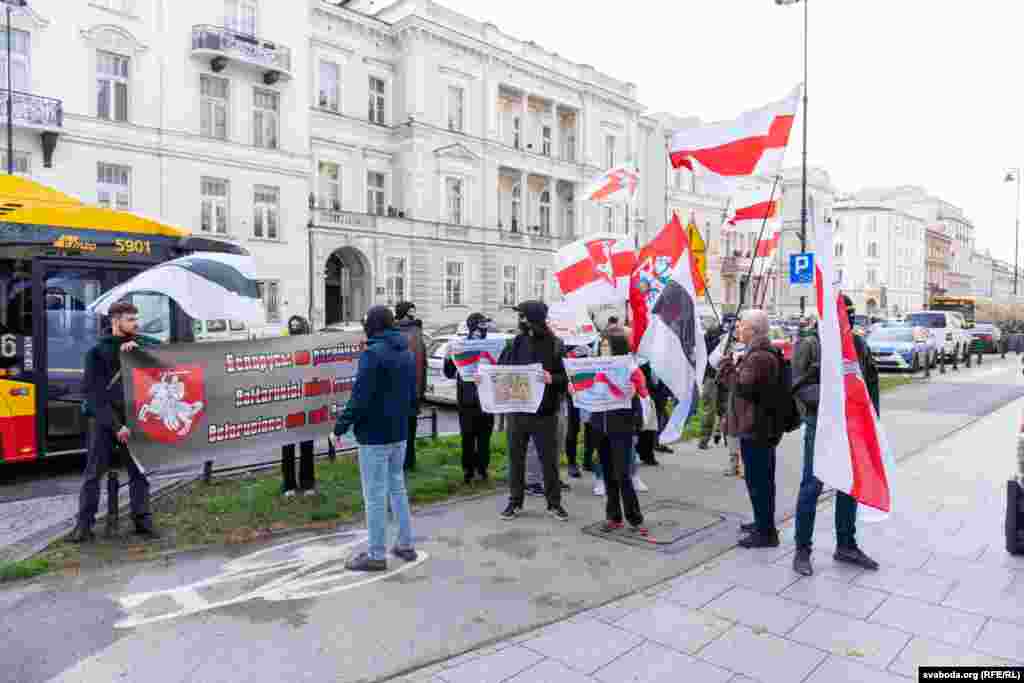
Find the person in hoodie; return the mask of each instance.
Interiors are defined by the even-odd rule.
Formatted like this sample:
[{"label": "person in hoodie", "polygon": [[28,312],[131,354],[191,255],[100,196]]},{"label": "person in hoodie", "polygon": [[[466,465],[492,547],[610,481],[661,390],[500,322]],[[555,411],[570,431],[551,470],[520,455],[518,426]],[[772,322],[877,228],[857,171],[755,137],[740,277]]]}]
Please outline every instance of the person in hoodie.
[{"label": "person in hoodie", "polygon": [[149,481],[126,447],[132,433],[127,425],[121,369],[121,354],[131,352],[142,346],[157,345],[158,340],[137,334],[138,322],[138,309],[130,303],[118,302],[111,306],[108,313],[111,320],[112,334],[99,339],[97,344],[85,355],[83,389],[86,398],[83,412],[93,420],[89,433],[87,463],[80,498],[79,512],[76,526],[70,538],[71,542],[84,543],[94,540],[93,528],[100,498],[100,483],[118,452],[129,473],[129,487],[130,507],[135,526],[135,533],[146,538],[159,538],[159,533],[154,529],[150,508]]},{"label": "person in hoodie", "polygon": [[[476,384],[471,381],[463,381],[458,375],[458,370],[450,353],[444,360],[444,374],[449,379],[457,379],[456,392],[462,451],[462,463],[465,484],[470,484],[475,474],[485,483],[489,478],[488,470],[490,459],[490,445],[495,423],[494,415],[483,412],[480,403]],[[491,320],[481,313],[472,313],[467,319],[468,340],[486,339]]]},{"label": "person in hoodie", "polygon": [[368,311],[364,324],[368,347],[360,357],[356,379],[350,399],[336,420],[331,442],[353,428],[358,447],[359,464],[369,536],[369,550],[349,559],[345,566],[352,571],[386,571],[386,549],[389,498],[392,511],[398,523],[398,537],[391,554],[408,562],[417,560],[411,525],[411,515],[403,469],[409,429],[409,417],[415,413],[417,399],[414,357],[405,338],[395,327],[394,315],[386,306],[374,306]]},{"label": "person in hoodie", "polygon": [[[623,528],[623,513],[633,532],[645,536],[649,533],[643,526],[644,521],[633,480],[633,440],[641,422],[639,397],[649,397],[646,379],[638,367],[631,375],[632,400],[630,408],[592,413],[590,419],[598,440],[598,451],[605,476],[606,498],[606,521],[602,529],[607,532]],[[622,334],[606,334],[599,347],[599,356],[614,356],[629,355],[630,351],[628,339]]]},{"label": "person in hoodie", "polygon": [[502,519],[513,519],[521,513],[524,501],[526,481],[525,473],[528,442],[532,439],[538,451],[543,467],[545,495],[549,514],[560,521],[568,521],[568,515],[561,503],[561,491],[558,466],[558,412],[567,381],[563,360],[563,346],[547,325],[548,307],[540,301],[526,301],[518,306],[520,332],[502,354],[499,363],[503,365],[524,365],[539,364],[543,367],[545,387],[543,398],[536,414],[514,413],[507,415],[507,433],[509,462],[510,496],[508,504],[501,514]]},{"label": "person in hoodie", "polygon": [[404,469],[408,471],[416,471],[416,440],[418,424],[419,408],[425,396],[427,364],[426,348],[422,328],[422,320],[416,318],[416,308],[414,302],[402,301],[395,306],[395,316],[398,322],[399,329],[406,338],[409,350],[413,352],[416,383],[416,409],[409,418],[409,434]]}]

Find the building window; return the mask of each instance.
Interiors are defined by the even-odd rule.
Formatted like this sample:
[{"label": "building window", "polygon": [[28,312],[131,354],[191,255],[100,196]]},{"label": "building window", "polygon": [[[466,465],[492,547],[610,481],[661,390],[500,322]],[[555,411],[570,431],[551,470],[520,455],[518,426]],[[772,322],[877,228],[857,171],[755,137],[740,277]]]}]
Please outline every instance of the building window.
[{"label": "building window", "polygon": [[224,140],[228,139],[229,101],[229,81],[224,79],[201,74],[201,134],[206,137]]},{"label": "building window", "polygon": [[254,190],[254,216],[253,231],[254,237],[275,240],[279,239],[279,188],[270,186],[257,185]]},{"label": "building window", "polygon": [[608,206],[603,208],[604,216],[605,232],[614,232],[614,207]]},{"label": "building window", "polygon": [[870,267],[867,271],[867,281],[869,285],[877,285],[877,271]]},{"label": "building window", "polygon": [[868,246],[868,258],[878,258],[878,242],[871,242]]},{"label": "building window", "polygon": [[521,120],[519,116],[515,116],[512,120],[513,126],[513,145],[514,149],[519,150],[521,147]]},{"label": "building window", "polygon": [[542,142],[541,146],[542,150],[541,153],[545,156],[551,156],[552,144],[552,131],[551,127],[546,125],[542,127]]},{"label": "building window", "polygon": [[835,276],[838,284],[841,285],[843,284],[843,278],[844,276],[843,269],[835,269]]},{"label": "building window", "polygon": [[835,248],[835,257],[840,258],[843,256],[844,250],[842,243],[836,243]]},{"label": "building window", "polygon": [[371,171],[367,175],[367,213],[383,216],[385,213],[385,174]]},{"label": "building window", "polygon": [[445,268],[445,302],[447,306],[460,306],[464,305],[464,278],[465,266],[463,262],[459,261],[447,261]]},{"label": "building window", "polygon": [[450,131],[464,132],[464,89],[453,86],[448,86],[448,127]]},{"label": "building window", "polygon": [[516,306],[519,302],[518,297],[517,281],[518,277],[518,267],[515,265],[505,265],[502,270],[503,298],[503,305],[510,307]]},{"label": "building window", "polygon": [[249,36],[256,36],[257,0],[225,0],[225,26],[238,33]]},{"label": "building window", "polygon": [[575,233],[575,210],[573,190],[571,188],[564,198],[564,215],[565,223],[562,230],[563,237],[572,237]]},{"label": "building window", "polygon": [[201,181],[201,231],[223,235],[228,235],[229,210],[228,197],[229,182],[223,179],[209,178],[203,177]]},{"label": "building window", "polygon": [[386,286],[387,304],[393,305],[406,299],[405,289],[406,267],[406,259],[399,257],[387,257],[386,262]]},{"label": "building window", "polygon": [[[30,61],[30,33],[17,29],[11,31],[11,78],[14,91],[31,92]],[[0,59],[0,83],[6,90],[7,82],[7,69],[6,52],[7,46],[6,31],[0,33],[0,48],[3,52],[5,58]]]},{"label": "building window", "polygon": [[551,196],[549,190],[545,190],[540,194],[539,211],[539,226],[541,234],[546,235],[550,235],[551,231]]},{"label": "building window", "polygon": [[267,322],[279,322],[281,318],[280,303],[280,283],[275,280],[268,280],[266,281],[257,281],[257,286],[259,298],[263,301]]},{"label": "building window", "polygon": [[253,132],[253,145],[273,150],[278,148],[279,104],[279,93],[258,88],[254,90]]},{"label": "building window", "polygon": [[102,119],[124,122],[128,121],[128,98],[129,58],[100,50],[97,54],[97,116]]},{"label": "building window", "polygon": [[131,172],[129,167],[103,163],[99,163],[97,167],[98,171],[97,184],[98,204],[102,207],[127,211],[131,209],[130,177]]},{"label": "building window", "polygon": [[616,158],[616,137],[612,135],[607,135],[605,144],[606,150],[606,168],[612,168],[615,166]]},{"label": "building window", "polygon": [[319,68],[319,75],[320,79],[319,90],[319,107],[337,112],[340,106],[340,69],[338,64],[327,61],[320,61]]},{"label": "building window", "polygon": [[[14,173],[20,175],[31,175],[30,154],[14,150]],[[5,149],[0,154],[0,160],[2,160],[2,164],[0,164],[0,172],[6,172],[8,167],[8,155]]]},{"label": "building window", "polygon": [[338,164],[321,160],[318,165],[319,194],[318,207],[337,211],[341,211],[341,192],[340,169]]},{"label": "building window", "polygon": [[384,80],[370,75],[369,80],[369,119],[371,122],[383,125],[385,114],[385,84]]},{"label": "building window", "polygon": [[534,279],[533,286],[534,290],[533,294],[533,298],[540,301],[546,301],[547,268],[536,267],[534,271]]},{"label": "building window", "polygon": [[457,178],[446,178],[447,219],[447,222],[454,225],[462,225],[463,203],[463,195],[462,180]]},{"label": "building window", "polygon": [[571,133],[565,136],[563,146],[563,157],[566,161],[575,162],[576,138],[575,133]]},{"label": "building window", "polygon": [[521,216],[521,211],[522,203],[521,199],[522,191],[522,187],[521,183],[518,183],[513,186],[512,192],[511,225],[511,231],[514,233],[519,231]]}]

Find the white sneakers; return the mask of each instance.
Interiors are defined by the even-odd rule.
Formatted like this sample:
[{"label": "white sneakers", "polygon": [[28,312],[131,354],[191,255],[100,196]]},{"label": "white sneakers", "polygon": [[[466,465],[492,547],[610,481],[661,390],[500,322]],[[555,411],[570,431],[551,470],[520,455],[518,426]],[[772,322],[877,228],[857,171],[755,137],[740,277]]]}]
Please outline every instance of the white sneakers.
[{"label": "white sneakers", "polygon": [[606,495],[606,488],[603,479],[596,479],[594,484],[593,491],[594,495],[597,496],[602,497]]}]

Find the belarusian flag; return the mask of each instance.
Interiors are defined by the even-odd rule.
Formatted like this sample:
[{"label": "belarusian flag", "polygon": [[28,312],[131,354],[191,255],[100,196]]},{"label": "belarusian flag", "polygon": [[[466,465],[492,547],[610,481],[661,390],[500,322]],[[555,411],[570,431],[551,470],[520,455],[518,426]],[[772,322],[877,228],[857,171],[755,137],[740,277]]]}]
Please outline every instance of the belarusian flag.
[{"label": "belarusian flag", "polygon": [[636,255],[631,239],[622,235],[605,234],[592,236],[575,242],[559,250],[556,256],[557,271],[555,275],[562,293],[572,306],[595,306],[607,304],[621,304],[628,299],[629,281],[636,262]]},{"label": "belarusian flag", "polygon": [[456,353],[453,356],[453,361],[456,366],[460,368],[470,367],[482,361],[486,361],[493,365],[498,365],[497,360],[489,352],[481,350],[469,350]]},{"label": "belarusian flag", "polygon": [[592,388],[597,385],[602,384],[607,386],[609,392],[614,398],[619,399],[625,398],[625,392],[603,372],[584,372],[571,375],[570,380],[574,391],[584,391]]},{"label": "belarusian flag", "polygon": [[584,194],[586,200],[604,203],[626,203],[634,201],[637,193],[639,180],[639,171],[627,165],[609,169],[592,180]]}]

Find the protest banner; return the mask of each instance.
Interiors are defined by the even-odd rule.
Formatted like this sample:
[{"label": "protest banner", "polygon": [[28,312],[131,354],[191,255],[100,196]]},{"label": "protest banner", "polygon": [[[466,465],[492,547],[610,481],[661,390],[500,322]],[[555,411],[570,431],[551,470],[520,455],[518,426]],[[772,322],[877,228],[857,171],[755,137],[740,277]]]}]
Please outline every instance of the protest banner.
[{"label": "protest banner", "polygon": [[501,353],[509,340],[502,338],[486,338],[471,340],[459,340],[451,342],[450,349],[453,361],[462,380],[469,381],[477,376],[479,366],[485,364],[496,365]]},{"label": "protest banner", "polygon": [[492,414],[523,413],[532,414],[537,412],[543,399],[545,386],[543,380],[544,372],[541,364],[512,366],[502,365],[481,365],[478,369],[479,382],[478,387],[478,394],[483,411]]},{"label": "protest banner", "polygon": [[274,455],[280,446],[328,436],[338,411],[344,408],[353,388],[360,355],[366,346],[362,333],[334,333],[253,340],[146,347],[122,356],[128,425],[132,432],[129,450],[147,471],[188,468],[219,457],[256,453]]},{"label": "protest banner", "polygon": [[564,362],[568,377],[572,400],[575,407],[590,412],[601,412],[631,408],[634,391],[630,378],[632,373],[636,368],[636,360],[631,356],[614,356],[576,359],[566,358]]},{"label": "protest banner", "polygon": [[559,337],[566,346],[584,346],[594,343],[599,336],[596,326],[587,313],[585,308],[563,301],[549,304],[548,324],[555,336]]}]

